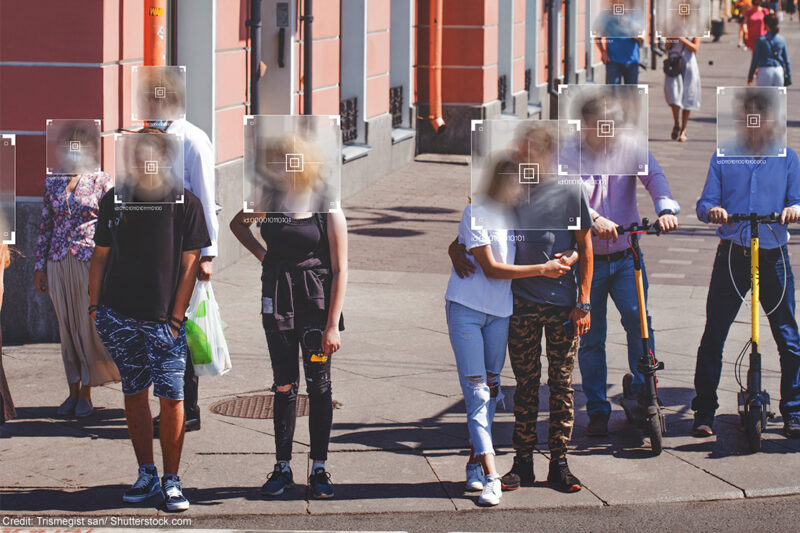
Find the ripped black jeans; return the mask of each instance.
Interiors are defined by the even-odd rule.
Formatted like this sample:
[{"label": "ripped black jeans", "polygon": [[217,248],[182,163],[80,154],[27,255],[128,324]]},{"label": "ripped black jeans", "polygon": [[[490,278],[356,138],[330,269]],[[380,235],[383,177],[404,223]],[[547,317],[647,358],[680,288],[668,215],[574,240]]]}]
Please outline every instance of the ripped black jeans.
[{"label": "ripped black jeans", "polygon": [[[312,460],[325,461],[327,457],[333,413],[332,396],[330,376],[331,364],[330,357],[322,355],[321,343],[323,328],[298,325],[295,329],[286,331],[277,331],[265,329],[267,343],[273,371],[273,390],[275,394],[273,407],[276,448],[276,460],[281,461],[291,461],[293,438],[296,424],[297,396],[299,376],[298,349],[301,352],[309,404],[310,456]],[[278,387],[292,385],[289,391],[280,391]]]}]

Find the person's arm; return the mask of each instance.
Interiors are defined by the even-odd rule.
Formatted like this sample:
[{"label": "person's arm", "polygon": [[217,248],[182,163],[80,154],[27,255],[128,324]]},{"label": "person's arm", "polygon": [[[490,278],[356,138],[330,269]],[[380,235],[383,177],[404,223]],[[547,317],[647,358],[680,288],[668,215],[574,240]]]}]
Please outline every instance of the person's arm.
[{"label": "person's arm", "polygon": [[785,224],[794,223],[800,220],[800,163],[794,151],[787,154],[787,187],[785,203],[785,207],[782,211],[780,220],[781,224]]},{"label": "person's arm", "polygon": [[759,39],[756,44],[755,49],[751,57],[751,61],[748,73],[747,80],[748,85],[752,84],[753,79],[756,72],[757,67],[764,49],[765,44],[763,40]]},{"label": "person's arm", "polygon": [[[590,303],[591,291],[591,285],[593,273],[593,250],[590,230],[588,228],[575,231],[579,257],[578,264],[578,294],[577,303]],[[578,336],[582,335],[589,331],[591,323],[590,318],[590,313],[584,311],[576,307],[570,312],[570,318],[575,325],[575,331]]]},{"label": "person's arm", "polygon": [[688,49],[692,52],[696,54],[698,52],[700,45],[700,39],[696,37],[690,40],[684,37],[681,37],[677,39]]},{"label": "person's arm", "polygon": [[720,169],[715,154],[711,159],[707,176],[701,196],[698,200],[696,206],[696,210],[697,218],[701,221],[707,223],[719,224],[727,222],[727,212],[721,206],[721,182]]},{"label": "person's arm", "polygon": [[458,242],[458,237],[451,242],[448,248],[448,253],[455,272],[460,278],[464,278],[468,277],[474,273],[476,269],[475,265],[467,257],[467,251],[465,246]]},{"label": "person's arm", "polygon": [[43,294],[47,293],[47,287],[46,268],[53,231],[53,212],[51,207],[52,203],[50,180],[47,180],[47,184],[45,188],[41,213],[41,217],[35,255],[36,258],[34,266],[34,283],[36,290]]},{"label": "person's arm", "polygon": [[184,322],[186,311],[190,302],[196,281],[199,267],[200,249],[195,250],[189,250],[181,252],[181,261],[178,282],[173,305],[170,315],[169,324],[175,338],[178,337],[179,331],[172,322]]},{"label": "person's arm", "polygon": [[[103,278],[110,254],[111,248],[106,246],[95,245],[89,267],[89,285],[88,287],[90,308],[99,304],[100,294]],[[95,317],[96,309],[90,312],[90,316],[93,321]]]},{"label": "person's arm", "polygon": [[329,356],[341,348],[341,343],[339,331],[339,325],[348,278],[348,245],[346,220],[342,211],[332,211],[327,216],[327,234],[330,248],[331,266],[331,291],[327,322],[323,333],[322,346],[325,355]]},{"label": "person's arm", "polygon": [[256,238],[251,231],[250,227],[254,221],[265,216],[265,213],[246,213],[241,209],[231,221],[229,226],[232,232],[237,239],[259,262],[263,262],[264,258],[266,254],[266,250]]},{"label": "person's arm", "polygon": [[785,71],[785,77],[791,79],[791,70],[790,63],[785,42],[784,40],[784,44],[781,51],[781,57],[782,61]]},{"label": "person's arm", "polygon": [[562,254],[557,254],[558,257],[550,260],[543,264],[535,265],[511,265],[496,261],[491,250],[491,246],[489,244],[475,247],[470,250],[486,276],[490,278],[501,279],[515,279],[539,276],[554,278],[560,277],[571,270],[567,258],[561,259]]},{"label": "person's arm", "polygon": [[601,60],[603,64],[608,64],[609,60],[607,49],[608,47],[608,38],[602,38],[595,41],[597,47],[601,54]]},{"label": "person's arm", "polygon": [[662,231],[667,232],[674,230],[678,227],[678,220],[676,215],[680,213],[681,209],[680,205],[672,196],[669,184],[663,171],[654,156],[650,153],[648,157],[648,174],[639,177],[652,199],[656,213],[658,216],[658,223]]}]

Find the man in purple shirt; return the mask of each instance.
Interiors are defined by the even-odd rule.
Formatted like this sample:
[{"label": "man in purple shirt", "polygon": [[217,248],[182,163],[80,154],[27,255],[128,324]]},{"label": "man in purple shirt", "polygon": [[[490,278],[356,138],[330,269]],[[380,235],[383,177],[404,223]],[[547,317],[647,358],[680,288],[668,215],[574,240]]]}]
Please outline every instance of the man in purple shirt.
[{"label": "man in purple shirt", "polygon": [[[582,337],[578,357],[589,418],[586,435],[603,436],[607,434],[611,405],[606,398],[607,382],[607,371],[605,343],[607,330],[606,311],[609,294],[620,313],[627,338],[629,367],[632,376],[630,392],[635,397],[644,385],[644,377],[635,369],[642,354],[640,324],[632,253],[625,239],[619,239],[616,228],[640,221],[636,196],[637,177],[645,187],[653,201],[661,229],[666,232],[677,228],[680,205],[673,199],[664,173],[652,154],[647,152],[647,174],[634,175],[582,175],[593,222],[594,269],[590,299],[592,316],[590,331]],[[607,162],[605,155],[609,148],[608,138],[599,138],[594,134],[598,129],[590,127],[584,129],[581,145],[581,158],[600,158]],[[629,168],[635,161],[616,161],[619,168]],[[642,269],[646,297],[648,287],[643,262]],[[588,125],[596,121],[596,117],[582,116]],[[639,156],[629,150],[623,159]],[[590,167],[584,159],[582,169]],[[651,329],[650,340],[652,350],[653,336]]]}]

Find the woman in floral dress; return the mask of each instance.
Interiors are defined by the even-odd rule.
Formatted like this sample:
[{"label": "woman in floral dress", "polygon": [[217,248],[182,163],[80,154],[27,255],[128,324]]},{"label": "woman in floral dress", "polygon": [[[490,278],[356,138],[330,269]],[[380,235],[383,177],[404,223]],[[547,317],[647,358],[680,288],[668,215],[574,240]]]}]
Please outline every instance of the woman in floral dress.
[{"label": "woman in floral dress", "polygon": [[58,175],[47,178],[37,246],[34,280],[35,287],[42,293],[49,293],[58,319],[63,361],[69,386],[69,396],[58,408],[58,415],[81,417],[89,416],[93,411],[90,388],[110,382],[120,382],[118,370],[98,337],[94,324],[89,318],[88,278],[89,264],[94,248],[94,236],[100,199],[113,185],[111,177],[103,172],[75,175]]}]

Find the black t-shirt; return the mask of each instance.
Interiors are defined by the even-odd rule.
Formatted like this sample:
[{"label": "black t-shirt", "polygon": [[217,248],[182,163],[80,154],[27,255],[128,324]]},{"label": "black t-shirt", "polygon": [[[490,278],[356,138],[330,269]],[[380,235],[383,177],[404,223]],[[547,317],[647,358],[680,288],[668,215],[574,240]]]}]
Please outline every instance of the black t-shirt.
[{"label": "black t-shirt", "polygon": [[[186,189],[183,204],[125,204],[125,209],[119,204],[114,203],[114,188],[101,199],[94,241],[99,246],[112,247],[100,302],[129,317],[144,321],[165,322],[169,317],[178,284],[182,252],[204,248],[211,245],[201,203],[195,195]],[[112,232],[111,225],[117,227]]]}]

